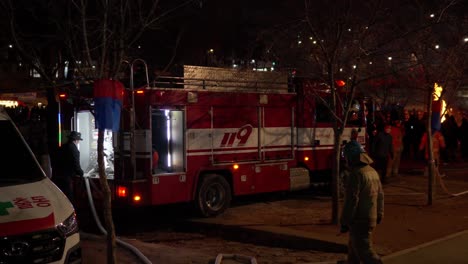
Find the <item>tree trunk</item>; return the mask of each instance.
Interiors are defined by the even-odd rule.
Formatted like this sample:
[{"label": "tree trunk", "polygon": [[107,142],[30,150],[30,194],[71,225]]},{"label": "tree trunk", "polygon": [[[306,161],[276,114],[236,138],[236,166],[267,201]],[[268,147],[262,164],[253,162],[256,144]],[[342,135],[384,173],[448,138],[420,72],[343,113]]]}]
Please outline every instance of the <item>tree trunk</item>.
[{"label": "tree trunk", "polygon": [[341,152],[340,154],[341,146],[340,144],[342,132],[337,128],[335,123],[334,132],[334,152],[332,164],[332,219],[332,223],[337,225],[339,222],[340,215],[339,192],[340,180],[339,176],[340,170],[340,162]]},{"label": "tree trunk", "polygon": [[58,127],[59,129],[58,122],[58,116],[59,110],[58,103],[55,97],[55,87],[48,87],[46,91],[47,98],[46,117],[46,123],[47,145],[47,149],[51,161],[52,173],[53,176],[54,170],[57,166],[56,162],[57,158],[56,155],[59,144],[58,139],[58,132],[59,134]]},{"label": "tree trunk", "polygon": [[105,223],[105,227],[107,232],[107,263],[111,264],[116,263],[116,239],[114,226],[112,217],[111,202],[111,194],[109,186],[107,181],[107,177],[105,172],[104,161],[103,143],[104,139],[104,130],[99,128],[98,137],[98,159],[99,177],[102,189],[103,195],[103,211]]},{"label": "tree trunk", "polygon": [[427,108],[428,117],[427,124],[427,143],[426,141],[428,152],[428,165],[427,163],[428,169],[428,199],[427,204],[432,206],[433,202],[433,193],[435,169],[435,163],[433,151],[432,128],[432,108],[433,92],[433,88],[429,88],[431,89],[428,89]]}]

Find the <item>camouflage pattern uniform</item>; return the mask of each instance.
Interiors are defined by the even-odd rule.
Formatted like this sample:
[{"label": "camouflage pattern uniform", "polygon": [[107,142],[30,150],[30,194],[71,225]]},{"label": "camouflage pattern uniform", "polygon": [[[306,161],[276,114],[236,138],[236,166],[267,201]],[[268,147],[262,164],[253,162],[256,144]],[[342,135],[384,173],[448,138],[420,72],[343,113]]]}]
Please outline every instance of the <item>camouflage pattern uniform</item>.
[{"label": "camouflage pattern uniform", "polygon": [[347,179],[345,199],[341,219],[341,225],[349,228],[348,263],[382,263],[379,257],[373,248],[372,235],[373,230],[383,217],[384,209],[384,196],[378,172],[369,165],[372,161],[368,155],[358,148],[351,148],[345,151],[345,155],[351,168],[350,174]]}]

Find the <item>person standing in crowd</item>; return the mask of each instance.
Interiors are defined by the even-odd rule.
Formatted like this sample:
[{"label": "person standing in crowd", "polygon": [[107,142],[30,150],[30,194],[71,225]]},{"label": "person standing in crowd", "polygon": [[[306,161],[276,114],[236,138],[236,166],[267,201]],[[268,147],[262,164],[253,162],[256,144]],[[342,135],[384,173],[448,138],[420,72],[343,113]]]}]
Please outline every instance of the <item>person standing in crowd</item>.
[{"label": "person standing in crowd", "polygon": [[[446,147],[445,141],[443,136],[441,132],[433,128],[432,131],[432,135],[433,157],[435,162],[435,166],[439,168],[440,162],[440,150]],[[424,150],[425,154],[425,159],[429,161],[429,148],[427,143],[428,139],[428,137],[427,132],[425,132],[422,137],[420,143],[419,150],[422,151]]]},{"label": "person standing in crowd", "polygon": [[341,227],[339,232],[344,233],[349,232],[349,239],[347,263],[366,263],[370,264],[383,262],[373,248],[372,235],[374,228],[382,221],[384,213],[384,194],[377,171],[369,165],[374,161],[365,153],[359,144],[348,145],[344,152],[344,155],[350,171],[345,188],[345,198],[340,221]]},{"label": "person standing in crowd", "polygon": [[403,148],[402,157],[408,159],[413,158],[414,156],[414,149],[412,149],[412,139],[414,138],[413,133],[414,135],[414,127],[413,122],[414,118],[412,118],[409,111],[405,109],[403,115],[403,122],[402,126],[404,129],[403,144]]},{"label": "person standing in crowd", "polygon": [[393,159],[393,151],[392,136],[390,135],[391,131],[391,126],[386,124],[383,131],[379,131],[374,140],[372,148],[372,154],[375,161],[375,167],[381,178],[383,184],[387,183],[387,177],[386,179],[387,174],[388,162],[389,158]]},{"label": "person standing in crowd", "polygon": [[457,130],[457,126],[456,124],[455,117],[452,115],[445,114],[446,119],[442,122],[441,127],[441,132],[445,140],[446,146],[445,150],[440,154],[442,154],[443,152],[442,158],[444,162],[452,162],[456,161],[456,154],[458,146],[458,142],[456,130]]},{"label": "person standing in crowd", "polygon": [[403,150],[403,143],[404,129],[401,124],[401,120],[396,120],[395,119],[394,124],[391,128],[390,135],[392,136],[393,158],[394,159],[390,159],[388,164],[390,168],[387,168],[387,177],[397,177],[399,172],[400,163]]},{"label": "person standing in crowd", "polygon": [[468,138],[467,133],[468,135],[468,120],[464,117],[462,117],[460,124],[457,129],[458,134],[457,132],[458,137],[457,137],[460,143],[460,150],[462,161],[468,161]]},{"label": "person standing in crowd", "polygon": [[368,122],[366,130],[366,132],[368,140],[368,144],[366,144],[366,150],[369,154],[370,153],[372,152],[372,148],[375,137],[377,134],[377,128],[375,122]]},{"label": "person standing in crowd", "polygon": [[58,156],[58,164],[57,169],[59,170],[53,173],[53,178],[52,178],[55,183],[69,199],[69,200],[73,202],[73,198],[74,196],[72,182],[73,184],[73,177],[77,176],[83,177],[84,173],[80,165],[80,153],[76,145],[82,140],[81,133],[72,130],[68,137],[68,142],[66,143],[60,148]]},{"label": "person standing in crowd", "polygon": [[[366,152],[363,146],[357,141],[359,131],[353,128],[354,129],[351,130],[350,141],[346,143],[343,149],[343,153],[346,153],[349,149],[360,148],[362,152]],[[345,170],[341,171],[345,173],[344,175],[347,175],[349,170],[350,169],[346,166],[349,164],[345,163],[344,162],[345,168]],[[343,179],[343,184],[346,184],[346,181],[347,180]]]},{"label": "person standing in crowd", "polygon": [[415,156],[415,160],[419,161],[424,160],[424,156],[421,155],[419,149],[419,141],[420,143],[422,137],[426,130],[426,127],[427,121],[424,116],[424,112],[423,112],[419,110],[417,112],[417,117],[414,124],[414,137],[412,141],[413,143],[414,152]]}]

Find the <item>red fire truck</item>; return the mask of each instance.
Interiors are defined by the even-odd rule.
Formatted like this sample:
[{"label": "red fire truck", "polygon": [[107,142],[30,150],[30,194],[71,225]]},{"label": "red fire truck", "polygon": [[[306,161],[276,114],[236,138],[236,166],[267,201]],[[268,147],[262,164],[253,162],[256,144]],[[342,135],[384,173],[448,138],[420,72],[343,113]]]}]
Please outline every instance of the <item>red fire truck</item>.
[{"label": "red fire truck", "polygon": [[[215,216],[227,209],[233,196],[247,195],[270,192],[302,190],[331,179],[333,144],[332,116],[322,100],[328,100],[329,91],[326,85],[307,81],[296,81],[293,86],[286,75],[276,75],[272,80],[271,73],[244,74],[242,78],[228,79],[225,73],[212,74],[211,69],[205,67],[189,68],[184,70],[193,74],[182,77],[160,78],[152,84],[139,89],[129,90],[128,102],[124,103],[121,121],[121,130],[113,140],[113,174],[110,181],[114,206],[147,206],[186,202],[193,202],[203,216]],[[351,127],[364,127],[363,102],[356,102],[353,124],[345,128],[343,140],[349,139]],[[365,145],[365,128],[359,131],[359,140]],[[205,79],[210,76],[216,79]]]}]

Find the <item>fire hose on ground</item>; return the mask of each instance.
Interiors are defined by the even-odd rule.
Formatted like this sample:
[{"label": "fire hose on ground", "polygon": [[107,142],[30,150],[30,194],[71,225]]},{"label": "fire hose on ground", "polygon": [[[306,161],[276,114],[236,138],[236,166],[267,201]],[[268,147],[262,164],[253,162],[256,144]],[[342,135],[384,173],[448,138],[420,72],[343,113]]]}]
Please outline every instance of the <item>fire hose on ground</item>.
[{"label": "fire hose on ground", "polygon": [[[95,220],[96,224],[103,235],[107,235],[107,231],[106,230],[102,225],[97,214],[94,204],[93,199],[91,192],[89,180],[89,172],[88,174],[84,176],[85,183],[87,192],[87,195],[91,211]],[[120,238],[116,238],[116,242],[117,244],[126,248],[132,252],[135,255],[142,261],[142,263],[148,264],[152,264],[152,262],[142,253],[135,247],[132,245],[119,239]]]},{"label": "fire hose on ground", "polygon": [[449,191],[446,186],[444,182],[443,181],[442,177],[439,172],[439,170],[436,166],[435,170],[436,176],[438,179],[440,185],[443,191],[447,194],[453,197],[462,196],[460,195],[467,194],[468,192],[468,190],[458,193],[455,194],[450,192]]}]

